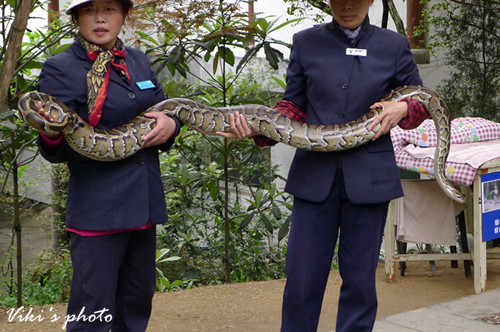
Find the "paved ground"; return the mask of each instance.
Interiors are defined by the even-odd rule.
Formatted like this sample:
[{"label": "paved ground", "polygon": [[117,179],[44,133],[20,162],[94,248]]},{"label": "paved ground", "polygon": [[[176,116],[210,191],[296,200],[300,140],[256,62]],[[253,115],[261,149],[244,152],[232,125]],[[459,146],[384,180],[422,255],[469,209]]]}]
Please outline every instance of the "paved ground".
[{"label": "paved ground", "polygon": [[496,332],[500,331],[500,289],[495,289],[479,294],[472,295],[451,301],[438,304],[386,317],[377,321],[375,327],[374,332],[408,332],[412,331],[427,332],[450,332],[467,331]]}]

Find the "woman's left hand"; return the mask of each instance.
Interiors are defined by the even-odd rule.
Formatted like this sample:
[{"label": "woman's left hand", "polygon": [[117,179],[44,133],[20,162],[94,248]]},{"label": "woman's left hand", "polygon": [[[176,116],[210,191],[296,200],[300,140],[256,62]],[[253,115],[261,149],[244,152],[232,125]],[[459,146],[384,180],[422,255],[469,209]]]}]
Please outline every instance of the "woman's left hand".
[{"label": "woman's left hand", "polygon": [[144,138],[145,143],[143,146],[143,148],[151,147],[157,145],[165,143],[174,133],[176,128],[175,120],[160,112],[151,112],[145,114],[145,117],[152,118],[156,118],[156,124],[155,128],[150,131]]},{"label": "woman's left hand", "polygon": [[382,108],[380,114],[371,124],[367,129],[372,130],[376,125],[380,123],[380,128],[372,140],[376,140],[381,136],[385,134],[390,132],[391,129],[398,125],[398,124],[403,118],[407,116],[407,103],[403,101],[404,102],[378,102],[373,104],[370,109]]},{"label": "woman's left hand", "polygon": [[223,137],[235,139],[242,139],[253,136],[257,135],[258,133],[253,131],[249,128],[246,120],[244,116],[238,112],[233,113],[235,114],[230,114],[229,118],[230,120],[230,127],[231,131],[227,132],[217,131],[215,134]]}]

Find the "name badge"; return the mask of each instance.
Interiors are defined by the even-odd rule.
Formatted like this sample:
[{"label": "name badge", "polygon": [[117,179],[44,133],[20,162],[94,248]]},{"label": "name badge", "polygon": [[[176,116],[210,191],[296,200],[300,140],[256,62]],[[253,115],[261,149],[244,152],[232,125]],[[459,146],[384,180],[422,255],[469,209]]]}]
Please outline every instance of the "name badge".
[{"label": "name badge", "polygon": [[350,48],[346,48],[346,55],[355,56],[359,56],[366,57],[367,55],[367,51],[366,49]]},{"label": "name badge", "polygon": [[155,87],[155,86],[152,81],[148,80],[147,81],[143,81],[137,82],[136,83],[140,90],[142,90],[151,89]]}]

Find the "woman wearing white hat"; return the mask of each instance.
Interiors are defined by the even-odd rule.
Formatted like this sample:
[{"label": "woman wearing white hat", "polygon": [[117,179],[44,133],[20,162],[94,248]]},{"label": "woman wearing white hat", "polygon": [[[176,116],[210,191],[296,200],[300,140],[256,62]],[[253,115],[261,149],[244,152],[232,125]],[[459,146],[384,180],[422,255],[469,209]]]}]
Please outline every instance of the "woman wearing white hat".
[{"label": "woman wearing white hat", "polygon": [[[129,158],[114,162],[101,162],[87,159],[70,148],[61,136],[55,137],[40,133],[39,142],[42,155],[52,163],[67,162],[70,173],[67,196],[66,221],[73,267],[73,276],[67,312],[66,326],[68,331],[145,331],[150,316],[155,284],[156,225],[167,221],[166,206],[159,165],[158,150],[169,150],[181,126],[181,122],[154,111],[148,116],[156,118],[157,125],[145,138],[147,142],[144,149]],[[46,61],[39,78],[38,90],[58,98],[94,126],[101,129],[110,129],[126,123],[154,104],[164,99],[163,88],[158,83],[147,58],[143,52],[124,46],[118,37],[127,15],[133,4],[131,0],[74,0],[67,11],[79,29],[78,37],[68,49]],[[40,113],[53,122],[58,120],[46,113],[39,104]]]}]

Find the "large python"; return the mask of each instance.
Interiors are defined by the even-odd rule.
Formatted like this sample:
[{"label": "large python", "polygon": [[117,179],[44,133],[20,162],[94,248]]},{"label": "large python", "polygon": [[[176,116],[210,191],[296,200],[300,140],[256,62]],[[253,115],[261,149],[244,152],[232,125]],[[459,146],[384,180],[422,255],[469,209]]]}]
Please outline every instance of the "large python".
[{"label": "large python", "polygon": [[[154,105],[128,123],[114,129],[105,131],[91,126],[65,105],[53,97],[39,92],[29,92],[20,99],[19,108],[22,118],[37,130],[51,134],[56,134],[62,132],[69,145],[77,152],[91,159],[103,161],[113,161],[126,158],[137,152],[144,144],[143,138],[155,125],[155,119],[144,117],[145,112],[159,111],[169,116],[175,116],[187,126],[203,134],[213,135],[218,131],[230,131],[229,114],[237,111],[244,115],[251,129],[274,140],[302,149],[316,151],[339,151],[354,148],[370,141],[379,129],[379,125],[368,131],[369,125],[378,117],[381,109],[370,110],[359,119],[340,125],[312,125],[295,121],[270,108],[260,105],[248,105],[214,108],[203,105],[188,99],[176,98],[166,100]],[[422,103],[434,121],[438,135],[437,146],[434,161],[434,174],[438,183],[447,195],[456,201],[464,202],[464,197],[448,180],[445,175],[445,162],[449,153],[450,141],[450,122],[448,108],[440,96],[430,89],[419,86],[403,86],[390,92],[382,101],[400,101],[407,97]],[[42,103],[45,110],[58,118],[59,122],[49,122],[39,115],[37,105],[38,101]]]}]

